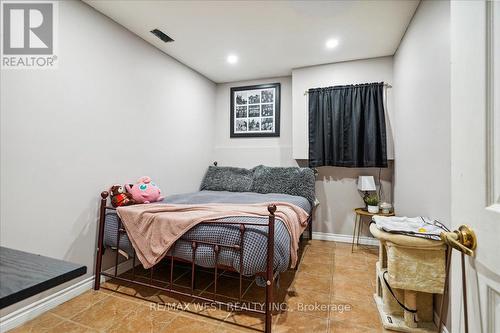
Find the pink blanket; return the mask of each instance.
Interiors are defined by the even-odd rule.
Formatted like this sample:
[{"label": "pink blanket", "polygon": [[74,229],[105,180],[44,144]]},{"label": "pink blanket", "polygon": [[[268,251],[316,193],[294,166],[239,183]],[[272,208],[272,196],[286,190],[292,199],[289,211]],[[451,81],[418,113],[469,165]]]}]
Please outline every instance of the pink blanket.
[{"label": "pink blanket", "polygon": [[[155,265],[166,255],[170,247],[184,234],[193,227],[202,222],[237,216],[268,217],[269,213],[267,209],[269,203],[260,203],[258,204],[198,204],[194,205],[168,204],[146,204],[118,207],[117,212],[122,221],[131,242],[136,252],[137,257],[146,269]],[[300,236],[307,226],[308,214],[301,208],[289,203],[276,202],[277,209],[275,213],[276,218],[283,221],[290,235],[291,241],[291,267],[296,266],[298,245]]]}]

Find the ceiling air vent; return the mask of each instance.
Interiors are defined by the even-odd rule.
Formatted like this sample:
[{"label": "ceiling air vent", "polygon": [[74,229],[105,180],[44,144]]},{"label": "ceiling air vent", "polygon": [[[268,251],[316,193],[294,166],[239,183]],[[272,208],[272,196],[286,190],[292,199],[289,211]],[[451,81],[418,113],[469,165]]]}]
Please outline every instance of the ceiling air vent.
[{"label": "ceiling air vent", "polygon": [[173,39],[158,29],[153,29],[155,30],[151,30],[152,35],[153,34],[164,42],[166,43],[175,41]]}]

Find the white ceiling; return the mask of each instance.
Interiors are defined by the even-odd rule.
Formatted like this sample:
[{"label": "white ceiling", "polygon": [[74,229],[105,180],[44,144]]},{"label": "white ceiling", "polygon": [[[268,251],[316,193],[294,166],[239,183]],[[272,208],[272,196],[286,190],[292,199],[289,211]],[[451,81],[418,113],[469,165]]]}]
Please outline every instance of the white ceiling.
[{"label": "white ceiling", "polygon": [[[217,83],[260,78],[290,75],[293,68],[350,60],[393,55],[418,4],[418,0],[400,1],[365,0],[361,1],[149,1],[83,0],[88,4],[117,22],[158,48]],[[176,41],[167,45],[149,32],[157,27]],[[325,42],[331,38],[339,39],[339,45],[334,49],[326,49]],[[233,65],[227,63],[226,58],[230,53],[238,55],[240,61]]]}]

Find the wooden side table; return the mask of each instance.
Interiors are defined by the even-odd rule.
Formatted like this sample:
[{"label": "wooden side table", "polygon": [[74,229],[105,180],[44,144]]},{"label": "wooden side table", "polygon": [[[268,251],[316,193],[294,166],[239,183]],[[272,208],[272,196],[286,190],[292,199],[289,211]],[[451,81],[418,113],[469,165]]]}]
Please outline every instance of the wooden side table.
[{"label": "wooden side table", "polygon": [[[395,212],[394,211],[387,214],[382,213],[380,212],[375,214],[373,213],[368,212],[365,208],[355,208],[354,211],[356,215],[355,220],[353,233],[352,242],[351,253],[352,253],[354,249],[355,237],[356,239],[356,246],[359,246],[359,239],[361,232],[363,228],[363,217],[370,217],[370,221],[373,216],[377,215],[378,216],[395,216]],[[357,231],[357,238],[356,235],[356,229]]]}]

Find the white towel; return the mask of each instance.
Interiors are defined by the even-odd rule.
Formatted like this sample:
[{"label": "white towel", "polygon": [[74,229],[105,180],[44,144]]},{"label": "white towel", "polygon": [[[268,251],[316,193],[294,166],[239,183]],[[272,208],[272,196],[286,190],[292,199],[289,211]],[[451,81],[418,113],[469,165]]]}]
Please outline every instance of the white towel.
[{"label": "white towel", "polygon": [[438,221],[423,217],[415,217],[411,218],[407,217],[394,217],[374,216],[372,220],[376,223],[377,228],[386,232],[402,234],[410,236],[432,239],[436,240],[440,240],[440,233],[444,231],[449,231],[445,226]]}]

